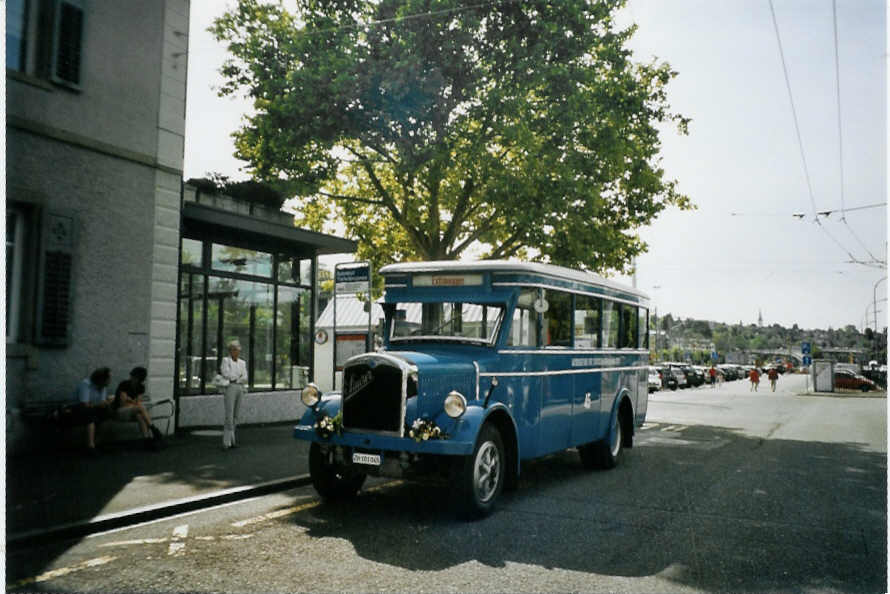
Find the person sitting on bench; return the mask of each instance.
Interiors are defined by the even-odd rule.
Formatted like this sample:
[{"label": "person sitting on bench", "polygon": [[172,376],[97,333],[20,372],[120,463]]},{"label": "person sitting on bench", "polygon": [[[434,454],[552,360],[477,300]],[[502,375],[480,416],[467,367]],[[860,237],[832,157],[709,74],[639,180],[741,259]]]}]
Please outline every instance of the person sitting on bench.
[{"label": "person sitting on bench", "polygon": [[111,417],[112,413],[110,400],[107,394],[107,387],[110,381],[110,368],[102,367],[93,371],[89,377],[82,380],[78,385],[75,391],[75,397],[76,403],[70,412],[72,424],[87,424],[87,452],[92,455],[96,455],[96,444],[95,439],[96,425]]},{"label": "person sitting on bench", "polygon": [[125,421],[138,421],[147,449],[158,450],[162,442],[162,435],[159,429],[152,424],[151,418],[142,401],[145,391],[144,383],[147,376],[147,370],[143,367],[136,367],[131,370],[129,379],[120,382],[115,392],[112,407],[118,420]]}]

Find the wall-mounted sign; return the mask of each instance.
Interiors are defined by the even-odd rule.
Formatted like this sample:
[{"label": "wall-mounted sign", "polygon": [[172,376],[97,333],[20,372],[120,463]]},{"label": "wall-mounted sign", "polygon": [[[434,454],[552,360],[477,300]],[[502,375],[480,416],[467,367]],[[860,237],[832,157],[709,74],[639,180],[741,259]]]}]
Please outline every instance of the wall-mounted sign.
[{"label": "wall-mounted sign", "polygon": [[315,342],[320,345],[322,345],[326,343],[328,339],[328,335],[327,331],[323,329],[319,329],[315,334]]}]

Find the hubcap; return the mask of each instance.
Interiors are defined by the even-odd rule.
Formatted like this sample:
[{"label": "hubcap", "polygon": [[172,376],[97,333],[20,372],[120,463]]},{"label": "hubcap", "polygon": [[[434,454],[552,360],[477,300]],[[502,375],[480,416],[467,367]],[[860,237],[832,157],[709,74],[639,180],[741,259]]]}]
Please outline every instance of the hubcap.
[{"label": "hubcap", "polygon": [[621,424],[617,414],[613,423],[611,434],[610,452],[613,458],[617,456],[620,450],[621,444]]},{"label": "hubcap", "polygon": [[489,501],[493,496],[496,490],[499,480],[501,470],[500,468],[501,464],[499,452],[494,443],[489,441],[482,444],[477,454],[474,469],[474,486],[478,500],[483,503]]}]

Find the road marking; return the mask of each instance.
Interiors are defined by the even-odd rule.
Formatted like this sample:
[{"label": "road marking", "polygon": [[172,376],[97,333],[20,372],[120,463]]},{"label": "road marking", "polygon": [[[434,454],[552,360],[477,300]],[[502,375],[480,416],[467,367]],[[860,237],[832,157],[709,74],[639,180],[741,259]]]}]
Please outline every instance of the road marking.
[{"label": "road marking", "polygon": [[23,579],[7,587],[7,589],[16,589],[26,585],[42,582],[64,576],[81,570],[100,566],[112,562],[118,558],[110,555],[88,560],[78,564],[45,572],[40,575]]},{"label": "road marking", "polygon": [[321,504],[320,500],[315,500],[304,504],[272,512],[244,520],[232,522],[231,526],[240,528],[245,526],[283,517],[316,507]]},{"label": "road marking", "polygon": [[[269,520],[277,519],[298,513],[321,505],[322,501],[319,498],[309,502],[275,511],[248,519],[232,522],[231,526],[238,528],[263,522]],[[401,485],[405,482],[400,480],[396,480],[365,489],[364,492],[374,492]]]},{"label": "road marking", "polygon": [[169,538],[148,538],[146,539],[139,539],[113,542],[109,543],[105,543],[98,545],[100,548],[105,547],[127,546],[149,544],[158,544],[168,542]]},{"label": "road marking", "polygon": [[677,432],[681,432],[688,428],[687,426],[681,425],[670,425],[661,429],[661,431]]},{"label": "road marking", "polygon": [[168,556],[179,556],[185,553],[186,542],[181,542],[188,536],[189,526],[185,524],[174,528],[172,536],[172,540],[168,548]]}]

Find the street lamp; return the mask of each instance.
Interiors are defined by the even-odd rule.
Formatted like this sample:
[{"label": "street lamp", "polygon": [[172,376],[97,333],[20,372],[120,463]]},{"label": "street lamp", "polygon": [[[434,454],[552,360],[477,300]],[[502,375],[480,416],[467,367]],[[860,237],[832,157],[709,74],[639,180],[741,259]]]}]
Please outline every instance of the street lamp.
[{"label": "street lamp", "polygon": [[874,283],[873,291],[873,307],[874,311],[873,312],[874,316],[875,334],[878,331],[877,324],[876,291],[878,284],[887,279],[886,275]]},{"label": "street lamp", "polygon": [[[658,327],[657,304],[654,308],[654,313],[653,315],[655,331],[655,360],[658,361],[658,338],[659,332]],[[661,288],[661,285],[655,285],[651,287],[653,291]]]}]

